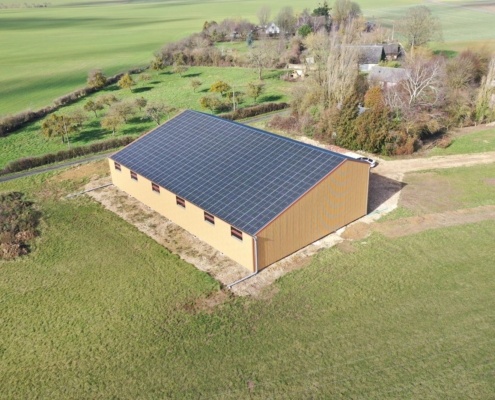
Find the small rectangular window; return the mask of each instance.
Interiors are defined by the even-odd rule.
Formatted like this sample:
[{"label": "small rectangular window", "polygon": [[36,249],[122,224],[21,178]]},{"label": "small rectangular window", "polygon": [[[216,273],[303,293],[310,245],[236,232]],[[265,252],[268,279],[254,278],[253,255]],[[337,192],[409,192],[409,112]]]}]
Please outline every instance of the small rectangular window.
[{"label": "small rectangular window", "polygon": [[114,161],[114,166],[116,170],[121,171],[121,165],[119,163],[115,162]]},{"label": "small rectangular window", "polygon": [[213,215],[208,213],[205,210],[204,215],[204,220],[214,225],[215,223],[215,219]]},{"label": "small rectangular window", "polygon": [[137,175],[134,171],[130,171],[131,180],[132,179],[137,181],[138,180],[138,176]]},{"label": "small rectangular window", "polygon": [[152,191],[157,192],[155,193],[160,193],[160,189],[159,185],[158,185],[155,183],[150,184],[152,185]]},{"label": "small rectangular window", "polygon": [[242,231],[239,230],[231,226],[231,236],[236,238],[240,240],[243,240],[242,235]]},{"label": "small rectangular window", "polygon": [[185,200],[182,198],[178,196],[176,196],[176,204],[184,208],[186,207]]}]

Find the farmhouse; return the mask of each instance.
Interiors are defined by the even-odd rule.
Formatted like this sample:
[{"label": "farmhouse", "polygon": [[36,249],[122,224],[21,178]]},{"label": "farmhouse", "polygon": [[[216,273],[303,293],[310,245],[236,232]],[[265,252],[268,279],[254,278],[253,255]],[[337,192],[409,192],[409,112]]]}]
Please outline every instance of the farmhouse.
[{"label": "farmhouse", "polygon": [[273,22],[266,27],[265,28],[265,33],[270,36],[277,35],[280,33],[280,28]]},{"label": "farmhouse", "polygon": [[407,70],[403,68],[396,68],[375,66],[371,70],[368,76],[369,81],[373,84],[377,84],[384,88],[391,87],[395,86],[401,81],[407,78]]},{"label": "farmhouse", "polygon": [[383,45],[363,45],[358,47],[358,53],[359,70],[362,72],[368,72],[374,67],[378,65],[381,61],[385,60],[386,57]]},{"label": "farmhouse", "polygon": [[113,184],[252,271],[258,271],[355,220],[367,213],[369,165],[349,157],[207,114],[193,111],[185,111],[113,155],[109,159]]}]

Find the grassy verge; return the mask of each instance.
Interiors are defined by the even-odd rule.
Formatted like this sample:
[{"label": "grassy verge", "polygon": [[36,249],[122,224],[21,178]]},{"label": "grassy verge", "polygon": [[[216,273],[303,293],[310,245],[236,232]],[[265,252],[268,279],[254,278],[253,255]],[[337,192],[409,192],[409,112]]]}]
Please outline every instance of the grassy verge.
[{"label": "grassy verge", "polygon": [[494,362],[495,344],[493,339],[495,274],[493,267],[493,241],[495,226],[493,221],[427,232],[394,240],[377,235],[353,244],[354,252],[343,252],[335,248],[321,252],[308,267],[285,276],[260,299],[229,299],[217,308],[193,312],[190,305],[216,290],[215,282],[86,197],[60,201],[66,193],[77,190],[90,174],[105,172],[103,162],[85,175],[75,172],[51,173],[0,185],[0,190],[22,190],[38,202],[44,213],[42,235],[31,255],[13,262],[0,262],[0,318],[0,374],[5,398],[191,398],[357,398],[380,399],[413,398],[490,398],[495,390]]},{"label": "grassy verge", "polygon": [[[133,76],[137,83],[132,92],[128,89],[122,90],[116,85],[112,85],[105,90],[82,99],[78,102],[59,111],[63,113],[76,108],[82,108],[89,99],[93,99],[104,94],[113,94],[120,100],[130,100],[142,97],[149,102],[163,102],[178,109],[191,109],[202,110],[198,100],[207,93],[210,85],[219,80],[223,80],[236,87],[236,90],[244,91],[247,83],[256,80],[257,76],[254,70],[241,68],[225,68],[195,67],[188,70],[182,77],[167,70],[159,72],[149,72],[151,79],[147,81],[141,81],[138,75]],[[46,139],[41,132],[41,121],[31,124],[15,133],[0,139],[2,150],[0,154],[0,169],[10,161],[24,157],[41,155],[68,148],[59,138]],[[71,137],[71,142],[74,147],[112,138],[112,133],[101,128],[100,123],[103,112],[99,111],[97,118],[92,112],[87,114],[89,118],[81,131]],[[280,71],[268,70],[264,74],[266,85],[266,91],[256,102],[288,101],[287,93],[290,84],[279,79]],[[142,112],[138,112],[129,122],[120,129],[118,134],[136,136],[157,126],[154,122],[142,119]],[[204,84],[194,92],[190,84],[192,79],[200,79]],[[254,105],[254,100],[246,97],[241,106]]]},{"label": "grassy verge", "polygon": [[465,134],[461,136],[455,137],[451,145],[445,149],[437,148],[433,149],[429,154],[431,156],[451,155],[458,154],[467,154],[491,151],[495,151],[495,128],[488,129],[473,133]]},{"label": "grassy verge", "polygon": [[426,171],[406,174],[403,180],[406,185],[403,187],[397,209],[381,218],[380,222],[433,213],[439,213],[443,212],[488,205],[495,205],[495,164],[483,165]]}]

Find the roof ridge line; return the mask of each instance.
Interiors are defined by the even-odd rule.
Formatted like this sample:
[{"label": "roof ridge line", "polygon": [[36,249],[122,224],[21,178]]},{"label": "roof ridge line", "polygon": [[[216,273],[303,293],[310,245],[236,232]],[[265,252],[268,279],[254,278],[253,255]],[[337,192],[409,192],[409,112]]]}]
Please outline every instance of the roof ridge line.
[{"label": "roof ridge line", "polygon": [[245,127],[262,135],[273,137],[279,140],[282,140],[321,151],[323,153],[327,153],[341,157],[347,159],[353,159],[353,158],[341,153],[335,152],[328,149],[317,146],[294,139],[280,135],[247,125],[236,121],[226,119],[212,114],[208,114],[203,112],[189,109],[183,111],[186,112],[191,112],[200,114],[215,118],[225,122]]}]

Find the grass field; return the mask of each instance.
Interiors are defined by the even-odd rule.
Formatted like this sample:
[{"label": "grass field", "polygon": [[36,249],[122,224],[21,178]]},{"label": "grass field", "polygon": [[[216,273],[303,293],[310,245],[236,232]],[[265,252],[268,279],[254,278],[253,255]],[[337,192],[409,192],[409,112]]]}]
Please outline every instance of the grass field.
[{"label": "grass field", "polygon": [[[175,398],[179,399],[300,398],[433,399],[492,398],[495,391],[495,330],[495,271],[493,267],[494,221],[434,230],[402,238],[386,238],[376,234],[352,245],[352,251],[335,248],[320,252],[308,267],[283,277],[260,298],[228,298],[218,308],[193,307],[219,288],[210,277],[177,258],[111,213],[85,197],[60,201],[66,193],[76,191],[89,175],[104,171],[104,162],[69,172],[42,175],[0,185],[0,191],[20,190],[28,193],[44,211],[42,234],[32,254],[14,262],[0,262],[0,382],[3,398]],[[451,171],[459,179],[476,181],[482,175],[493,176],[493,165]],[[408,183],[421,189],[422,181]]]},{"label": "grass field", "polygon": [[[161,101],[179,110],[188,108],[208,112],[200,107],[199,99],[207,93],[210,85],[219,80],[223,80],[235,87],[237,91],[245,91],[247,83],[257,80],[257,72],[251,69],[195,67],[188,70],[182,77],[167,70],[159,72],[150,73],[151,77],[150,81],[140,81],[138,76],[133,76],[137,83],[132,92],[128,89],[122,90],[116,85],[112,85],[105,90],[87,97],[72,105],[61,110],[61,112],[67,112],[75,108],[81,108],[89,99],[110,93],[114,95],[121,100],[127,100],[143,97],[150,102]],[[24,157],[40,155],[68,148],[59,138],[46,138],[42,135],[41,128],[42,120],[29,125],[13,134],[0,139],[2,150],[0,154],[0,169],[10,161]],[[265,92],[257,99],[257,103],[275,101],[288,101],[288,95],[291,84],[279,79],[280,72],[267,70],[262,73],[265,79]],[[99,117],[95,118],[93,113],[88,113],[89,120],[84,124],[84,129],[70,138],[73,147],[111,138],[113,133],[100,128],[100,119],[103,112],[99,111]],[[120,129],[116,135],[138,135],[147,131],[156,126],[154,122],[142,119],[142,113],[139,113]],[[192,78],[201,80],[204,84],[194,92],[190,84]],[[245,97],[242,107],[254,104],[253,98]]]},{"label": "grass field", "polygon": [[454,138],[452,144],[448,147],[444,149],[438,148],[434,148],[428,155],[434,156],[475,153],[491,151],[495,151],[495,128],[490,128],[478,132],[466,134]]},{"label": "grass field", "polygon": [[[228,17],[244,17],[256,22],[256,12],[265,2],[261,0],[244,1],[238,0],[203,1],[194,0],[153,2],[149,1],[102,1],[72,2],[60,0],[53,2],[46,8],[24,8],[0,9],[0,52],[2,59],[0,66],[0,116],[48,104],[55,98],[83,85],[89,70],[101,67],[107,75],[140,65],[144,65],[150,61],[153,53],[165,43],[176,40],[201,29],[204,20],[221,20]],[[450,3],[438,2],[429,5],[442,21],[446,43],[438,48],[448,48],[450,42],[455,42],[456,49],[483,41],[494,40],[491,32],[493,15],[470,8],[453,7]],[[360,3],[365,15],[388,25],[402,16],[407,6],[423,3],[412,0],[373,0]],[[296,11],[301,11],[303,7],[315,8],[318,2],[301,4],[295,0],[275,0],[270,2],[273,16],[284,6],[293,6]],[[21,0],[12,0],[4,3],[26,3]]]},{"label": "grass field", "polygon": [[495,176],[495,164],[478,166],[424,171],[406,174],[403,180],[406,185],[403,189],[397,209],[380,219],[380,222],[414,216],[420,216],[431,213],[438,213],[489,205],[495,205],[495,185],[492,180]]}]

